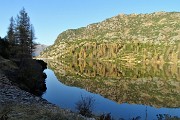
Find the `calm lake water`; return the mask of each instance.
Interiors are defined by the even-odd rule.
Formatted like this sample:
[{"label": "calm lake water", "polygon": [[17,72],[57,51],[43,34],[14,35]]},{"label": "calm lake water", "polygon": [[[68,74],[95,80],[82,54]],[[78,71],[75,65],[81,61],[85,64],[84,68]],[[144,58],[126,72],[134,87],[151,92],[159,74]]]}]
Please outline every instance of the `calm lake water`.
[{"label": "calm lake water", "polygon": [[82,96],[86,97],[91,96],[95,99],[94,108],[93,110],[94,114],[110,113],[116,119],[122,118],[126,120],[138,117],[144,120],[156,120],[159,114],[163,115],[165,114],[172,117],[176,116],[180,117],[180,68],[176,65],[140,65],[142,64],[134,65],[124,65],[110,62],[84,61],[75,61],[71,63],[65,63],[58,61],[49,61],[48,64],[48,69],[44,71],[47,75],[46,83],[47,91],[43,95],[43,97],[50,102],[60,106],[62,108],[69,109],[76,112],[75,104],[80,100]]}]

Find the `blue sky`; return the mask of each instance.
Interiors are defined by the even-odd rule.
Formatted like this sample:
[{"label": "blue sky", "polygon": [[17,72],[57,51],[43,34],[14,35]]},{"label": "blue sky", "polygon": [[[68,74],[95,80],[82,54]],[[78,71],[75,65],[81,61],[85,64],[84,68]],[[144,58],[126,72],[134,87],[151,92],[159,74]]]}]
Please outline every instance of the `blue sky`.
[{"label": "blue sky", "polygon": [[24,7],[31,19],[31,23],[34,25],[36,37],[37,37],[36,42],[49,45],[53,44],[58,35],[62,32],[68,29],[72,29],[86,26],[89,24],[101,21],[121,13],[127,14],[136,13],[150,13],[158,11],[165,11],[169,12],[173,11],[180,12],[180,0],[0,0],[0,36],[3,37],[6,35],[7,29],[9,25],[9,20],[11,16],[16,17],[20,10]]}]

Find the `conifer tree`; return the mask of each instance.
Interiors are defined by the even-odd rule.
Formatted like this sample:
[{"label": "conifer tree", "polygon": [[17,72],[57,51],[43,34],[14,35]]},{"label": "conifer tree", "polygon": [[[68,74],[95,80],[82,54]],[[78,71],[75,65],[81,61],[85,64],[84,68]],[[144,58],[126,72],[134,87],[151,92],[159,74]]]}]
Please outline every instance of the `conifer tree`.
[{"label": "conifer tree", "polygon": [[31,26],[33,26],[30,23],[30,19],[24,8],[20,11],[20,12],[18,16],[17,17],[16,32],[16,42],[17,40],[20,47],[21,54],[24,58],[25,56],[27,57],[31,57],[32,55],[33,44],[34,34]]},{"label": "conifer tree", "polygon": [[8,28],[7,36],[8,42],[11,44],[9,45],[14,45],[15,43],[15,23],[13,17],[11,17],[10,20],[10,24]]},{"label": "conifer tree", "polygon": [[29,51],[30,49],[30,53],[31,55],[34,49],[35,49],[35,45],[33,40],[36,39],[35,36],[34,28],[32,24],[31,23],[30,29],[29,42],[29,49],[30,47]]},{"label": "conifer tree", "polygon": [[11,17],[10,20],[10,24],[8,28],[7,36],[7,40],[9,43],[9,51],[10,57],[14,57],[16,52],[16,48],[15,43],[16,45],[15,34],[15,23],[13,17]]},{"label": "conifer tree", "polygon": [[10,54],[11,54],[13,58],[13,56],[22,57],[20,58],[32,57],[32,53],[34,48],[34,44],[33,40],[35,39],[34,27],[33,26],[30,22],[30,18],[24,8],[18,13],[17,17],[15,22],[12,16],[10,20],[10,26],[9,24],[7,35],[7,39],[10,44]]}]

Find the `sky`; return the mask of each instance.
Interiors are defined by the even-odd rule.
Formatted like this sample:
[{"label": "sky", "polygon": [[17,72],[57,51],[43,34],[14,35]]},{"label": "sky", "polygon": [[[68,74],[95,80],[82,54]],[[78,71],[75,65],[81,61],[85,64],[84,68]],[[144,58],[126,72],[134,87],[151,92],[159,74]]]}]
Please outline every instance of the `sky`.
[{"label": "sky", "polygon": [[0,36],[3,37],[6,35],[8,27],[10,22],[10,18],[13,16],[15,19],[21,9],[24,7],[30,18],[31,22],[34,26],[36,38],[35,42],[48,45],[52,45],[56,39],[59,34],[68,29],[74,29],[87,26],[89,24],[100,22],[106,19],[120,14],[145,13],[149,13],[161,11],[171,12],[173,11],[180,12],[180,0],[0,0]]}]

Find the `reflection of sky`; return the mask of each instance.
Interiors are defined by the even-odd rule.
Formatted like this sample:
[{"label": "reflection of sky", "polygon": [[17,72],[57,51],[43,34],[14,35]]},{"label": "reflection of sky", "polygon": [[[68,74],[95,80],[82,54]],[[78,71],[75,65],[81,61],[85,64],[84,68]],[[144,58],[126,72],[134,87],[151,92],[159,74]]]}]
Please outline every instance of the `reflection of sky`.
[{"label": "reflection of sky", "polygon": [[75,87],[66,86],[59,81],[58,80],[55,75],[53,71],[49,69],[45,70],[45,72],[47,75],[46,83],[47,87],[47,91],[46,92],[43,96],[43,98],[47,99],[50,102],[58,105],[62,108],[71,109],[71,110],[75,110],[75,103],[79,100],[80,100],[81,95],[84,96],[93,96],[95,99],[95,105],[94,109],[95,113],[111,113],[111,115],[115,117],[127,119],[139,116],[141,116],[141,118],[145,118],[146,114],[146,109],[147,111],[148,120],[151,120],[152,118],[156,118],[156,115],[159,114],[168,114],[172,116],[179,116],[180,118],[180,108],[176,109],[160,108],[155,108],[148,106],[132,104],[128,104],[124,103],[125,104],[119,104],[115,102],[105,98],[97,94],[94,94],[86,91],[86,90]]}]

